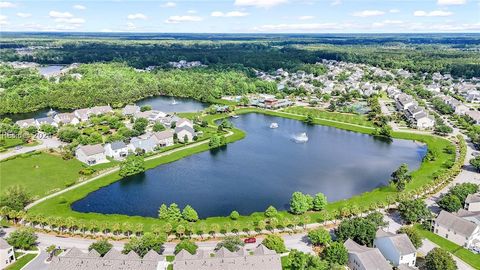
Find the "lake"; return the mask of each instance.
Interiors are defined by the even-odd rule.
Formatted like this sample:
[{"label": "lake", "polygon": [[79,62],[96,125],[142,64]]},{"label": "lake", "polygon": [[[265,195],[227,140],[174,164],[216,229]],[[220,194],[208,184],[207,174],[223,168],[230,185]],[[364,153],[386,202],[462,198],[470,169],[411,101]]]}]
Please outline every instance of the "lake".
[{"label": "lake", "polygon": [[[367,135],[324,126],[309,126],[299,121],[251,113],[232,120],[235,126],[247,132],[246,138],[228,145],[222,149],[199,153],[168,164],[161,165],[144,173],[125,178],[91,193],[86,197],[72,204],[72,209],[76,211],[147,216],[157,217],[159,206],[163,203],[169,204],[174,202],[183,208],[187,203],[196,209],[200,217],[219,216],[227,216],[233,209],[243,214],[249,214],[256,211],[264,211],[270,204],[281,210],[288,209],[288,203],[292,193],[296,191],[312,194],[323,192],[330,201],[345,199],[387,184],[391,173],[403,163],[407,163],[412,170],[417,169],[427,150],[425,145],[411,141],[395,139],[389,142]],[[309,138],[308,143],[297,143],[292,140],[295,134],[306,132]],[[276,129],[268,128],[273,121],[280,126]]]}]

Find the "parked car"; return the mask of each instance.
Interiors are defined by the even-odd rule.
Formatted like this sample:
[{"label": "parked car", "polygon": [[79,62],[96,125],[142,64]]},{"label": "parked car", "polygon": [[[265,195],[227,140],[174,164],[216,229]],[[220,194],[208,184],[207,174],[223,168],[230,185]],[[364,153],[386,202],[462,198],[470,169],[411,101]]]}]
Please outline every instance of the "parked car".
[{"label": "parked car", "polygon": [[256,243],[256,238],[250,237],[252,238],[248,238],[244,239],[244,243],[248,243],[246,244],[251,243]]}]

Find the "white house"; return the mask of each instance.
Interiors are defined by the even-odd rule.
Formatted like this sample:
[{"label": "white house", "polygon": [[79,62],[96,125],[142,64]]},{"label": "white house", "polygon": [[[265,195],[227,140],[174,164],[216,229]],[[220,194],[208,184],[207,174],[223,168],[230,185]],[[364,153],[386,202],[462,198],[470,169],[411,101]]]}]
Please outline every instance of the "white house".
[{"label": "white house", "polygon": [[154,131],[153,136],[157,141],[157,143],[156,144],[161,147],[163,147],[170,146],[174,144],[174,132],[171,130],[167,130],[159,132],[155,132]]},{"label": "white house", "polygon": [[471,212],[475,212],[480,211],[480,193],[476,193],[478,194],[470,194],[466,197],[464,209]]},{"label": "white house", "polygon": [[193,141],[193,137],[196,135],[194,129],[191,127],[187,125],[183,125],[183,126],[175,128],[175,132],[177,135],[177,139],[181,142],[185,142],[185,138],[187,138],[189,143]]},{"label": "white house", "polygon": [[375,248],[371,248],[364,246],[360,245],[351,239],[347,239],[344,244],[344,245],[348,251],[348,267],[352,270],[392,270],[392,267],[383,256],[379,249]]},{"label": "white house", "polygon": [[77,117],[76,117],[74,113],[59,113],[61,114],[56,114],[53,119],[56,123],[61,124],[59,123],[66,124],[71,124],[75,125],[81,122],[80,121]]},{"label": "white house", "polygon": [[4,269],[9,265],[15,262],[16,260],[13,247],[8,244],[3,238],[0,238],[0,269]]},{"label": "white house", "polygon": [[26,128],[32,126],[36,126],[36,124],[35,119],[31,118],[29,119],[19,120],[15,122],[20,128]]},{"label": "white house", "polygon": [[150,152],[154,151],[157,146],[157,141],[155,137],[150,135],[151,134],[147,134],[137,137],[131,138],[130,143],[130,149],[133,151],[137,150],[135,149],[140,149],[146,152]]},{"label": "white house", "polygon": [[140,118],[144,118],[148,120],[149,121],[155,121],[166,116],[167,115],[163,112],[155,110],[148,110],[150,111],[146,111],[142,112],[140,111],[134,114],[134,118],[136,119]]},{"label": "white house", "polygon": [[81,121],[84,122],[84,121],[88,121],[89,117],[91,113],[91,111],[87,108],[83,109],[78,109],[73,112],[76,117]]},{"label": "white house", "polygon": [[114,111],[113,110],[110,105],[105,105],[107,106],[96,106],[89,109],[91,113],[92,114],[97,115],[106,114]]},{"label": "white house", "polygon": [[419,114],[414,117],[414,122],[416,126],[416,128],[421,130],[430,129],[434,127],[435,125],[435,120],[433,116],[430,116],[425,113],[421,113],[423,114]]},{"label": "white house", "polygon": [[184,118],[180,118],[176,123],[176,127],[181,127],[188,126],[193,129],[193,123],[189,120]]},{"label": "white house", "polygon": [[75,154],[76,158],[80,161],[88,165],[93,165],[101,163],[105,163],[109,161],[106,158],[105,151],[101,144],[97,144],[95,145],[89,145],[79,146],[76,151]]},{"label": "white house", "polygon": [[109,157],[111,157],[117,160],[121,160],[127,156],[130,149],[123,141],[116,141],[114,142],[105,144],[104,148],[105,150],[105,155]]},{"label": "white house", "polygon": [[433,227],[434,233],[455,243],[468,249],[472,248],[480,242],[480,225],[472,221],[448,212],[442,210],[433,223]]},{"label": "white house", "polygon": [[406,94],[402,93],[403,94],[398,95],[396,99],[396,106],[398,110],[403,111],[407,109],[408,107],[419,104],[412,98],[412,97]]},{"label": "white house", "polygon": [[409,238],[406,234],[395,234],[388,232],[386,232],[380,229],[376,232],[376,237],[373,243],[374,247],[378,248],[384,257],[393,264],[393,266],[397,267],[400,265],[407,265],[414,268],[416,261],[416,250]]},{"label": "white house", "polygon": [[466,98],[466,101],[472,103],[480,103],[480,91],[474,90],[470,90],[472,91],[468,91]]},{"label": "white house", "polygon": [[57,127],[58,127],[58,125],[54,120],[53,118],[48,116],[48,117],[39,118],[35,119],[35,123],[37,127],[41,127],[40,126],[45,124],[50,125]]},{"label": "white house", "polygon": [[480,112],[478,111],[469,111],[465,114],[468,115],[476,124],[480,124]]}]

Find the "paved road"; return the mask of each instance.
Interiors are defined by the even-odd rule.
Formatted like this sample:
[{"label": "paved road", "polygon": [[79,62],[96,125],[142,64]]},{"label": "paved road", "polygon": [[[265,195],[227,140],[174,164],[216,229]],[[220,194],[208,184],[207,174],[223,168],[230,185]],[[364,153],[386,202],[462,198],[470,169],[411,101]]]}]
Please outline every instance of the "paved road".
[{"label": "paved road", "polygon": [[48,268],[48,264],[44,262],[48,257],[48,253],[42,250],[38,256],[33,259],[30,263],[25,266],[22,270],[47,270]]},{"label": "paved road", "polygon": [[0,160],[5,159],[9,157],[37,150],[40,150],[53,148],[57,148],[63,144],[55,138],[46,138],[44,139],[38,139],[40,142],[40,144],[35,146],[30,146],[32,147],[25,146],[19,149],[15,149],[15,148],[9,151],[2,153],[0,153]]}]

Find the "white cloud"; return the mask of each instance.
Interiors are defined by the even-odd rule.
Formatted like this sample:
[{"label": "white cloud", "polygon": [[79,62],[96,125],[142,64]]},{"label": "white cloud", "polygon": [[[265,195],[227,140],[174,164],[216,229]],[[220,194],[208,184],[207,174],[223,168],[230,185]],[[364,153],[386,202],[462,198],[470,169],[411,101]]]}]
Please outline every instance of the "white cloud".
[{"label": "white cloud", "polygon": [[301,16],[297,18],[300,20],[310,20],[315,18],[315,16],[314,16],[304,15],[306,16]]},{"label": "white cloud", "polygon": [[212,18],[213,17],[241,17],[248,16],[249,14],[249,13],[238,11],[223,12],[217,11],[215,11],[211,13]]},{"label": "white cloud", "polygon": [[164,22],[166,23],[173,24],[185,22],[195,22],[202,21],[203,19],[202,17],[196,16],[185,15],[183,16],[171,16]]},{"label": "white cloud", "polygon": [[176,3],[174,2],[167,2],[162,5],[160,6],[166,8],[171,8],[176,7]]},{"label": "white cloud", "polygon": [[17,16],[22,18],[26,18],[31,17],[31,14],[29,13],[25,13],[19,12],[15,14],[17,15]]},{"label": "white cloud", "polygon": [[134,23],[130,22],[128,22],[126,28],[126,30],[131,31],[137,29],[136,25]]},{"label": "white cloud", "polygon": [[404,22],[400,20],[385,20],[381,22],[376,22],[372,24],[372,27],[377,28],[387,26],[393,25],[397,25],[404,24]]},{"label": "white cloud", "polygon": [[466,3],[466,0],[437,0],[437,4],[440,5],[462,5]]},{"label": "white cloud", "polygon": [[342,0],[334,0],[329,4],[332,6],[336,6],[342,4]]},{"label": "white cloud", "polygon": [[126,17],[130,20],[136,20],[138,19],[143,20],[147,19],[147,16],[141,13],[137,13],[133,14],[130,14]]},{"label": "white cloud", "polygon": [[81,18],[58,18],[53,21],[60,23],[73,24],[79,25],[85,23],[85,20]]},{"label": "white cloud", "polygon": [[73,8],[79,10],[84,10],[87,8],[85,6],[77,4],[78,5],[74,5]]},{"label": "white cloud", "polygon": [[398,13],[401,11],[398,9],[391,9],[390,8],[389,13]]},{"label": "white cloud", "polygon": [[15,4],[11,2],[0,2],[0,8],[12,8],[16,7],[16,4]]},{"label": "white cloud", "polygon": [[7,25],[9,24],[7,20],[8,17],[3,15],[0,15],[0,25]]},{"label": "white cloud", "polygon": [[288,2],[288,0],[235,0],[234,5],[239,6],[251,6],[265,8],[269,8],[278,5],[283,4]]},{"label": "white cloud", "polygon": [[191,14],[195,14],[198,12],[195,10],[188,10],[187,13]]},{"label": "white cloud", "polygon": [[54,18],[71,18],[74,16],[71,13],[67,12],[51,11],[49,13],[49,17]]},{"label": "white cloud", "polygon": [[452,12],[440,10],[436,10],[428,12],[419,10],[418,10],[414,12],[414,16],[421,17],[444,17],[449,16],[453,14]]},{"label": "white cloud", "polygon": [[358,17],[365,17],[380,16],[385,14],[385,12],[384,11],[376,10],[364,10],[362,11],[355,12],[354,11],[353,16]]},{"label": "white cloud", "polygon": [[334,23],[313,23],[311,24],[273,24],[265,25],[254,27],[255,31],[267,32],[298,31],[312,31],[333,30],[337,30],[344,29],[345,25]]}]

